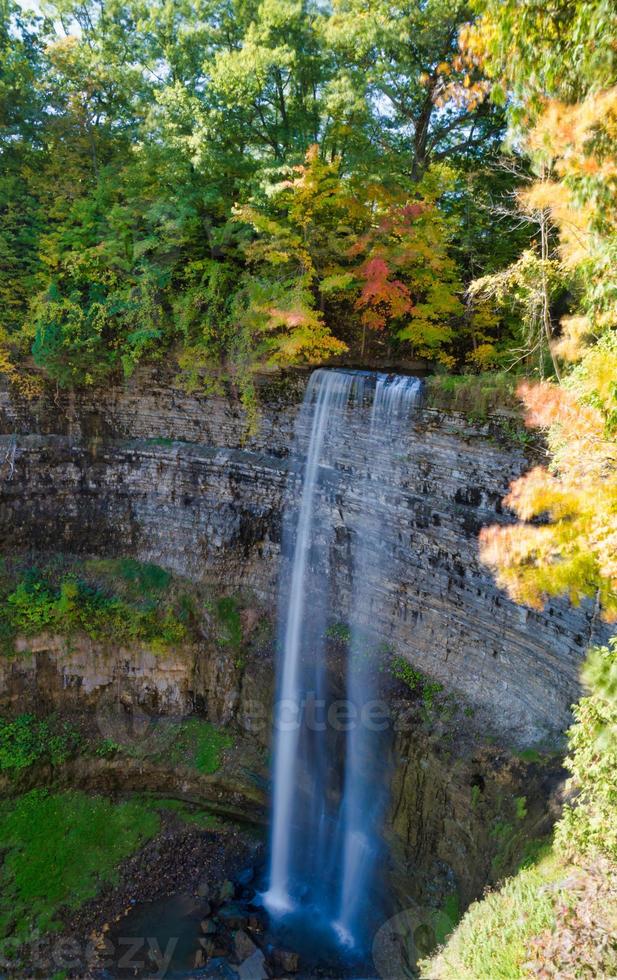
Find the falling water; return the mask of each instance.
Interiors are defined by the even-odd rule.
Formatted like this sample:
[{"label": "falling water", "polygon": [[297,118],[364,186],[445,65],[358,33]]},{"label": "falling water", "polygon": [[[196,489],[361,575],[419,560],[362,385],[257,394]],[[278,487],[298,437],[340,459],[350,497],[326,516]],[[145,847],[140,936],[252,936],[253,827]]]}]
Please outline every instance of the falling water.
[{"label": "falling water", "polygon": [[[297,424],[294,460],[303,460],[302,470],[291,475],[283,538],[283,573],[281,577],[273,782],[273,805],[269,887],[263,900],[273,916],[294,916],[327,925],[341,945],[357,948],[361,941],[365,903],[380,848],[380,822],[384,801],[377,768],[382,765],[383,731],[360,721],[359,709],[374,698],[374,664],[367,654],[367,633],[360,625],[374,601],[383,567],[382,543],[393,464],[422,387],[416,378],[321,370],[312,374]],[[346,504],[349,503],[350,633],[343,691],[337,691],[327,659],[328,629],[337,618],[338,597],[334,592],[334,559]],[[341,726],[339,713],[331,714],[342,694],[353,710],[353,721]],[[352,444],[354,460],[364,461],[351,481],[345,479],[348,450]],[[371,497],[371,509],[362,505]]]}]

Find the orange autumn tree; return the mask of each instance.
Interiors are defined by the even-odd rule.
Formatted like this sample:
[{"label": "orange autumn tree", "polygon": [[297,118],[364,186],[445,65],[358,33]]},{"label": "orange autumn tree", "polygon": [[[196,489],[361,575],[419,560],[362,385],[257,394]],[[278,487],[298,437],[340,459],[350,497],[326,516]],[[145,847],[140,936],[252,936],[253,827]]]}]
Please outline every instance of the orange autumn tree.
[{"label": "orange autumn tree", "polygon": [[464,311],[458,296],[461,287],[455,263],[447,253],[447,236],[445,224],[433,201],[425,195],[421,200],[403,201],[390,198],[364,234],[349,248],[349,259],[361,261],[353,268],[353,284],[360,289],[353,306],[359,312],[363,330],[363,350],[366,329],[382,331],[390,329],[399,341],[408,342],[416,355],[450,366],[455,362],[447,347],[454,336],[453,319]]}]

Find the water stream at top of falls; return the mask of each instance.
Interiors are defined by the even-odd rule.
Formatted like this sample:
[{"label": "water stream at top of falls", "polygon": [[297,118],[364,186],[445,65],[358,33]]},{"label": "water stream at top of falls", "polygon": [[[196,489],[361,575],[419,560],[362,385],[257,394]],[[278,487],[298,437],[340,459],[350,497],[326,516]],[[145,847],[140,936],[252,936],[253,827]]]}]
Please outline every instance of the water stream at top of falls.
[{"label": "water stream at top of falls", "polygon": [[[351,950],[361,948],[366,931],[366,911],[381,846],[381,822],[385,801],[384,722],[376,722],[371,710],[375,696],[375,657],[371,654],[366,612],[379,600],[379,581],[385,570],[380,545],[400,442],[408,434],[411,414],[419,402],[422,385],[417,378],[320,369],[311,376],[296,426],[294,453],[285,510],[280,595],[269,882],[263,901],[274,919],[291,920],[331,933],[333,943]],[[345,553],[349,626],[337,624],[340,597],[336,594],[335,571],[341,546]],[[329,659],[330,638],[344,634],[344,664],[333,665]],[[349,447],[355,460],[353,479],[349,480]],[[372,501],[370,516],[363,505],[369,495]]]}]

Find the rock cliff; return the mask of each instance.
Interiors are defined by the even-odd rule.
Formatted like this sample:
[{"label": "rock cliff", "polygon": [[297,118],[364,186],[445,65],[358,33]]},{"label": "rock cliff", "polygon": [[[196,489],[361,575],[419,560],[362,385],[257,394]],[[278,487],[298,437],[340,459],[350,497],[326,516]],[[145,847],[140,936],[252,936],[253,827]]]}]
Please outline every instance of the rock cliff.
[{"label": "rock cliff", "polygon": [[[156,562],[193,579],[215,581],[229,590],[243,588],[274,610],[280,559],[280,527],[285,486],[294,481],[290,454],[294,422],[306,380],[300,372],[261,383],[261,417],[258,432],[250,435],[243,412],[233,394],[212,396],[184,393],[162,371],[142,373],[109,390],[70,395],[51,391],[32,404],[5,390],[0,393],[0,524],[4,550],[64,550],[80,554],[125,555]],[[484,524],[511,520],[500,503],[509,483],[529,465],[524,449],[501,438],[498,425],[425,408],[415,414],[388,486],[374,486],[361,500],[353,493],[364,461],[356,457],[353,436],[343,446],[326,505],[337,514],[336,570],[341,619],[345,620],[349,583],[346,544],[378,507],[387,511],[386,530],[380,541],[388,577],[374,586],[374,600],[366,611],[366,625],[414,665],[482,711],[509,740],[522,744],[550,736],[567,725],[570,703],[577,698],[577,669],[588,644],[604,635],[592,608],[573,609],[565,602],[552,603],[539,613],[511,604],[478,561],[477,533]]]}]

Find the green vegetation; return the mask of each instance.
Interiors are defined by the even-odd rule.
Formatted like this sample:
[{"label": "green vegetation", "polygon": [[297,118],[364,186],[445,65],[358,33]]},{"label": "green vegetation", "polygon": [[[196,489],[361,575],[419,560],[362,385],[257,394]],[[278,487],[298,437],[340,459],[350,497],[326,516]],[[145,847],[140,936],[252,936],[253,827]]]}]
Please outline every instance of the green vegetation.
[{"label": "green vegetation", "polygon": [[77,792],[55,794],[42,790],[34,790],[20,798],[0,803],[0,844],[4,857],[0,875],[0,938],[10,946],[27,940],[33,928],[42,932],[57,929],[64,914],[94,896],[102,883],[114,880],[119,863],[136,850],[159,830],[159,818],[148,806],[134,801],[117,804]]},{"label": "green vegetation", "polygon": [[220,768],[224,751],[232,746],[234,738],[201,718],[193,717],[179,722],[163,717],[154,724],[145,735],[131,743],[119,743],[109,738],[98,740],[80,734],[70,723],[62,721],[54,715],[39,719],[30,714],[23,714],[12,720],[0,719],[0,771],[16,773],[37,763],[49,763],[53,766],[60,766],[69,758],[80,753],[104,759],[125,755],[172,767],[186,766],[204,774],[212,774]]},{"label": "green vegetation", "polygon": [[526,975],[523,966],[527,959],[527,943],[536,934],[555,923],[555,893],[549,886],[563,878],[563,869],[554,856],[549,855],[530,868],[526,868],[510,879],[500,891],[492,893],[472,905],[440,954],[425,965],[422,975],[433,980],[510,980]]},{"label": "green vegetation", "polygon": [[336,643],[343,645],[347,645],[350,643],[352,634],[351,629],[346,623],[334,623],[327,627],[326,632],[326,637]]},{"label": "green vegetation", "polygon": [[212,774],[220,768],[222,752],[233,744],[233,740],[231,736],[218,730],[212,725],[199,719],[190,719],[179,725],[174,740],[174,745],[170,757],[172,763],[181,762],[185,759],[200,772],[206,774]]},{"label": "green vegetation", "polygon": [[85,563],[85,568],[101,575],[107,574],[112,580],[119,579],[129,586],[131,594],[135,597],[151,595],[166,591],[170,586],[172,577],[170,572],[153,563],[143,563],[131,558],[122,558],[118,559],[94,559]]},{"label": "green vegetation", "polygon": [[570,854],[578,852],[586,854],[599,852],[617,863],[617,638],[613,637],[607,647],[591,649],[582,674],[583,682],[591,692],[574,707],[575,723],[569,731],[569,755],[565,762],[572,775],[572,788],[578,792],[576,802],[567,805],[557,829],[556,844],[564,852]]},{"label": "green vegetation", "polygon": [[162,717],[146,736],[131,745],[117,747],[106,742],[98,747],[108,753],[123,752],[133,757],[147,759],[151,762],[173,767],[184,766],[195,769],[204,774],[212,774],[220,768],[223,752],[233,744],[233,738],[225,732],[219,730],[210,723],[199,718],[190,718],[180,722],[175,722]]},{"label": "green vegetation", "polygon": [[172,813],[184,823],[204,829],[216,829],[221,825],[216,815],[207,810],[174,798],[143,797],[144,801],[153,810],[163,813]]},{"label": "green vegetation", "polygon": [[522,422],[522,407],[516,391],[521,376],[508,372],[496,371],[476,374],[464,374],[458,375],[436,374],[426,379],[427,395],[427,402],[430,407],[464,412],[480,420],[486,419],[491,413],[507,411]]},{"label": "green vegetation", "polygon": [[438,945],[443,944],[456,926],[461,917],[460,900],[457,892],[452,892],[446,898],[442,907],[437,914],[434,925],[435,933],[435,939]]},{"label": "green vegetation", "polygon": [[110,640],[116,643],[142,642],[154,650],[163,650],[183,643],[189,637],[188,624],[192,613],[189,596],[167,596],[171,581],[170,574],[157,566],[126,559],[115,561],[92,561],[66,568],[52,564],[42,569],[36,568],[5,570],[0,579],[0,634],[6,651],[11,652],[16,635],[34,636],[43,632],[50,632],[70,637],[82,631],[95,640]]},{"label": "green vegetation", "polygon": [[436,696],[443,691],[443,685],[438,682],[431,681],[415,668],[402,656],[394,656],[390,663],[389,670],[393,677],[405,684],[410,691],[414,692],[419,690],[425,710],[429,712],[434,708]]},{"label": "green vegetation", "polygon": [[16,771],[27,768],[37,762],[48,761],[54,766],[61,764],[79,748],[81,740],[79,734],[67,723],[61,723],[53,717],[40,720],[29,714],[23,714],[13,720],[0,719],[0,771]]},{"label": "green vegetation", "polygon": [[516,753],[521,760],[529,764],[542,762],[542,754],[536,749],[532,747],[517,751]]},{"label": "green vegetation", "polygon": [[229,378],[251,414],[255,404],[253,373],[259,366],[324,361],[348,350],[366,356],[425,356],[446,365],[491,366],[517,327],[512,315],[495,315],[480,302],[465,310],[464,283],[511,260],[531,236],[505,217],[499,235],[492,235],[491,193],[508,194],[516,179],[495,169],[506,121],[502,106],[487,102],[477,110],[469,136],[469,108],[447,94],[446,81],[464,83],[468,71],[457,66],[457,33],[469,14],[467,5],[435,0],[419,5],[378,0],[337,0],[330,5],[281,0],[220,0],[196,7],[156,1],[146,9],[135,0],[115,4],[53,0],[40,16],[9,0],[0,20],[0,61],[8,109],[1,144],[4,165],[0,186],[0,369],[27,394],[37,392],[42,375],[65,387],[104,383],[109,376],[130,375],[138,363],[172,359],[186,385],[219,391]]},{"label": "green vegetation", "polygon": [[[578,795],[574,803],[568,804],[555,830],[553,843],[528,842],[520,871],[495,891],[472,905],[443,949],[425,963],[423,975],[434,980],[520,980],[550,962],[559,975],[578,977],[614,977],[617,966],[617,843],[615,819],[617,804],[617,680],[617,639],[608,646],[590,651],[582,676],[590,692],[575,708],[576,721],[569,733],[570,754],[567,760]],[[525,841],[512,821],[503,819],[495,822],[491,832],[499,844],[493,868],[498,875]],[[521,822],[528,812],[525,797],[514,798],[514,821]],[[472,786],[472,805],[478,805],[480,794]]]},{"label": "green vegetation", "polygon": [[241,646],[243,638],[243,633],[239,607],[237,599],[232,596],[218,598],[216,605],[216,611],[219,624],[221,628],[221,635],[218,640],[224,644],[228,645],[237,650]]}]

